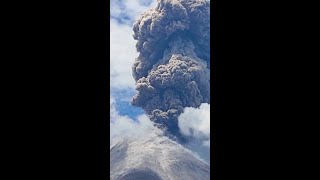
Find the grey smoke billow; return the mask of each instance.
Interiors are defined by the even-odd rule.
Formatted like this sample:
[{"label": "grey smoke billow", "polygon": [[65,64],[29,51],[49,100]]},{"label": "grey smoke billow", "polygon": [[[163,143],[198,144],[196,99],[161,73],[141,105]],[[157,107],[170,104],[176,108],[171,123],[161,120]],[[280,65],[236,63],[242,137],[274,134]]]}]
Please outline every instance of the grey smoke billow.
[{"label": "grey smoke billow", "polygon": [[137,41],[136,48],[139,53],[133,66],[133,76],[136,82],[136,89],[138,92],[133,98],[131,103],[135,106],[142,107],[156,126],[161,127],[168,134],[178,138],[183,136],[179,132],[178,121],[178,117],[183,111],[183,107],[198,107],[203,103],[210,103],[210,18],[210,5],[208,1],[204,0],[158,0],[157,7],[146,12],[138,19],[133,28],[134,32],[133,38]]}]

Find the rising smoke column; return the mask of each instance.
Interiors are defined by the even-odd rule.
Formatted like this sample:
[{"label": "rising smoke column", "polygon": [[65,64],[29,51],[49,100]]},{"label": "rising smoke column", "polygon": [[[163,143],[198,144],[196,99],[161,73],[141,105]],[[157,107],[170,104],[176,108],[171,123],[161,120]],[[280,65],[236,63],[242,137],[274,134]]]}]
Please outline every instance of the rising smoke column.
[{"label": "rising smoke column", "polygon": [[183,107],[192,107],[197,108],[203,103],[210,103],[210,17],[210,5],[208,1],[204,0],[158,0],[157,7],[146,12],[138,19],[133,28],[134,32],[133,38],[137,41],[136,48],[139,53],[133,66],[133,76],[136,82],[136,89],[138,92],[133,98],[131,103],[135,106],[142,107],[156,126],[161,127],[169,135],[181,138],[178,125],[178,117],[183,111]]}]

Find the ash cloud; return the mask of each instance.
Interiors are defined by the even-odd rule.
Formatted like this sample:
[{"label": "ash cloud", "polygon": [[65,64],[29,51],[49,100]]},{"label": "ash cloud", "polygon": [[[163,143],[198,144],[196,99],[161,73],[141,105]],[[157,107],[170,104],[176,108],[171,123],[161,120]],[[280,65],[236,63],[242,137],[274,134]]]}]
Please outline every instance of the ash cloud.
[{"label": "ash cloud", "polygon": [[134,39],[137,40],[136,48],[139,53],[133,66],[133,76],[136,82],[136,89],[138,92],[133,98],[131,103],[135,106],[142,107],[156,126],[161,127],[167,134],[182,140],[183,136],[179,131],[178,122],[178,118],[185,107],[192,107],[197,108],[203,103],[210,103],[210,5],[208,1],[202,0],[159,0],[156,8],[146,11],[134,25]]}]

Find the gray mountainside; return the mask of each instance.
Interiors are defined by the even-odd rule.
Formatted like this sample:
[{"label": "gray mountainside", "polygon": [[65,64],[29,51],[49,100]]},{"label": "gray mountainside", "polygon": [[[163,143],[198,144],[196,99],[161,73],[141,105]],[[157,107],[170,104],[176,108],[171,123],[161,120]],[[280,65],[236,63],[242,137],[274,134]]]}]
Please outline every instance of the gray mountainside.
[{"label": "gray mountainside", "polygon": [[195,157],[186,149],[180,145],[166,137],[161,135],[154,134],[144,138],[134,139],[125,139],[114,145],[110,150],[110,176],[111,180],[135,180],[139,179],[148,180],[210,180],[210,166]]}]

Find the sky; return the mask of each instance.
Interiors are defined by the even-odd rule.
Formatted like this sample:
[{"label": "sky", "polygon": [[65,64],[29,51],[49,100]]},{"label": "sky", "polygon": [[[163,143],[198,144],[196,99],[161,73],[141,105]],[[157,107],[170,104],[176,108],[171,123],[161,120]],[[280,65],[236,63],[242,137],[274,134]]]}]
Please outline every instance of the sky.
[{"label": "sky", "polygon": [[[146,132],[147,129],[153,128],[152,123],[144,113],[142,109],[138,107],[133,107],[130,103],[133,96],[137,93],[135,90],[135,82],[132,76],[132,66],[138,54],[135,48],[136,41],[132,38],[133,32],[132,27],[136,19],[145,11],[156,6],[157,0],[110,0],[110,8],[110,77],[110,110],[111,114],[110,119],[110,147],[119,140],[127,136],[133,136],[140,132]],[[185,112],[179,116],[179,127],[182,134],[192,137],[193,141],[185,146],[207,162],[209,162],[210,157],[209,153],[210,145],[210,104],[203,104],[198,108],[185,108]]]},{"label": "sky", "polygon": [[130,105],[130,101],[135,92],[134,88],[135,84],[134,80],[132,76],[132,70],[131,68],[135,59],[138,55],[135,49],[135,45],[136,41],[132,38],[133,33],[132,28],[134,22],[140,14],[151,7],[155,7],[156,0],[111,0],[110,5],[111,8],[110,13],[110,57],[111,55],[110,70],[111,74],[110,81],[111,82],[110,87],[111,95],[115,100],[117,102],[115,106],[121,115],[127,115],[132,118],[134,118],[143,113],[141,108],[134,107]]},{"label": "sky", "polygon": [[132,38],[133,32],[132,28],[134,22],[140,15],[142,13],[148,9],[156,6],[156,0],[110,0],[110,57],[110,101],[112,116],[110,117],[111,135],[111,143],[120,138],[127,135],[132,135],[130,130],[140,128],[144,129],[144,125],[149,126],[150,124],[146,123],[146,116],[141,108],[132,106],[130,103],[131,99],[135,93],[135,82],[132,76],[132,69],[131,69],[135,59],[138,55],[135,48],[136,41]]}]

